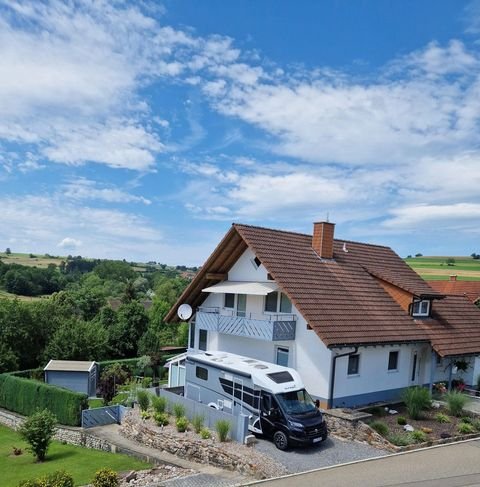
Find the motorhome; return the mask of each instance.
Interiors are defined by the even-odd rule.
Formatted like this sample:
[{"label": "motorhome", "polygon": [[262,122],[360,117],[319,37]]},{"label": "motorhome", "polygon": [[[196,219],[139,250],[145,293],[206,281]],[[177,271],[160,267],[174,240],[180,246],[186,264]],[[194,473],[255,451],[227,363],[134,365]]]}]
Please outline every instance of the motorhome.
[{"label": "motorhome", "polygon": [[293,369],[275,364],[229,353],[216,351],[188,354],[185,361],[185,396],[214,408],[237,415],[244,414],[249,417],[249,429],[254,433],[272,438],[276,447],[283,450],[292,445],[309,445],[324,441],[327,437],[327,427],[322,414],[306,390],[298,373]]}]

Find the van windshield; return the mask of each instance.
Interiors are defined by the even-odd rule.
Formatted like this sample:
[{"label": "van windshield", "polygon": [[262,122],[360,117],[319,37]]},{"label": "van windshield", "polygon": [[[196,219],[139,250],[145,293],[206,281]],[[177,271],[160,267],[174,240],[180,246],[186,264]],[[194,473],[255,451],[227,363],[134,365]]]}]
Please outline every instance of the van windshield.
[{"label": "van windshield", "polygon": [[277,399],[285,413],[294,415],[299,414],[304,414],[314,412],[316,409],[315,405],[311,397],[305,389],[283,393],[276,394]]}]

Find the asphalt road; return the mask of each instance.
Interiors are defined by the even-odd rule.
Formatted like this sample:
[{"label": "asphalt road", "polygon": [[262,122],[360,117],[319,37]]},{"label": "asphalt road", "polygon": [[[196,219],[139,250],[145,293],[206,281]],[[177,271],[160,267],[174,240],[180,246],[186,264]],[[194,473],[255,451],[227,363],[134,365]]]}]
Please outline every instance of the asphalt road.
[{"label": "asphalt road", "polygon": [[275,479],[254,483],[260,487],[310,487],[314,486],[329,487],[355,486],[376,487],[455,487],[480,486],[480,439],[466,442],[453,444],[395,455],[391,455],[378,459],[347,465],[323,469],[318,471],[300,474],[279,479]]}]

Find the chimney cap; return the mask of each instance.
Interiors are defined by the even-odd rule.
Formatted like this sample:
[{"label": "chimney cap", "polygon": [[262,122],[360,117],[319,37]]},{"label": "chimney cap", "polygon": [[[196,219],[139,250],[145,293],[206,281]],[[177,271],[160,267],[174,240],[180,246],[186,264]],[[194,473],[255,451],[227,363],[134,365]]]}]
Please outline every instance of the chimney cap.
[{"label": "chimney cap", "polygon": [[327,220],[322,220],[324,221],[316,221],[315,220],[314,225],[323,224],[335,225],[335,223],[333,223]]}]

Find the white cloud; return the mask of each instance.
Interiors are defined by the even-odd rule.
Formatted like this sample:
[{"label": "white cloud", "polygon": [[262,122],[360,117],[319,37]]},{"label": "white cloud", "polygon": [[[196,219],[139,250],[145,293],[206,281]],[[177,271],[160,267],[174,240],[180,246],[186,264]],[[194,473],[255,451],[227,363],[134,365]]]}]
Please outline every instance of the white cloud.
[{"label": "white cloud", "polygon": [[63,249],[75,250],[81,247],[82,243],[81,241],[70,237],[66,237],[58,243],[58,247],[65,248]]},{"label": "white cloud", "polygon": [[68,182],[68,183],[63,186],[62,192],[65,197],[76,200],[99,200],[111,203],[142,203],[146,205],[152,204],[150,200],[141,196],[132,195],[114,186],[110,185],[102,187],[96,182],[82,178]]}]

